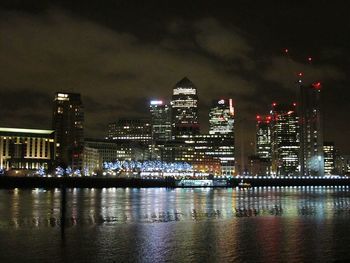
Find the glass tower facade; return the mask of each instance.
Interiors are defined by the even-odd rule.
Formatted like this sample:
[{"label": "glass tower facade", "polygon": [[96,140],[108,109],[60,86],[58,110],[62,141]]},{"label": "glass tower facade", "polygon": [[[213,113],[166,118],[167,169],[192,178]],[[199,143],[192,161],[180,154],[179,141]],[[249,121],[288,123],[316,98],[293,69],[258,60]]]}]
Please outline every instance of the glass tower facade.
[{"label": "glass tower facade", "polygon": [[259,158],[271,161],[271,123],[272,117],[269,115],[265,116],[257,115],[256,120],[257,121],[256,128],[256,153]]},{"label": "glass tower facade", "polygon": [[174,138],[184,136],[189,136],[199,134],[200,130],[199,126],[198,111],[198,99],[197,90],[192,82],[186,77],[185,77],[176,84],[173,92],[171,104],[172,118],[172,137]]},{"label": "glass tower facade", "polygon": [[160,100],[153,100],[151,101],[150,102],[150,108],[151,120],[152,138],[153,142],[158,141],[167,141],[171,139],[171,122],[170,107],[162,101]]},{"label": "glass tower facade", "polygon": [[323,176],[324,174],[323,135],[321,104],[321,82],[317,82],[310,85],[306,86],[301,83],[299,87],[300,91],[299,105],[298,107],[300,119],[300,157],[301,175],[306,176]]},{"label": "glass tower facade", "polygon": [[57,92],[54,99],[53,118],[53,123],[52,127],[55,132],[57,147],[56,155],[58,164],[64,166],[70,166],[74,169],[82,169],[82,165],[84,141],[84,115],[83,106],[80,94],[74,93]]},{"label": "glass tower facade", "polygon": [[334,143],[332,142],[324,142],[323,148],[324,154],[324,165],[325,175],[330,175],[335,172],[335,152]]},{"label": "glass tower facade", "polygon": [[272,166],[272,172],[279,176],[294,176],[299,175],[299,151],[298,116],[296,112],[296,104],[280,104],[272,103],[272,109],[270,113],[272,117],[271,134]]},{"label": "glass tower facade", "polygon": [[234,134],[234,109],[232,99],[218,99],[220,100],[215,100],[212,102],[212,106],[209,113],[209,134]]},{"label": "glass tower facade", "polygon": [[235,113],[232,99],[218,99],[212,101],[212,106],[209,112],[209,135],[207,140],[211,142],[212,149],[209,154],[220,160],[221,167],[221,171],[223,175],[233,175],[235,172],[235,139],[234,135]]}]

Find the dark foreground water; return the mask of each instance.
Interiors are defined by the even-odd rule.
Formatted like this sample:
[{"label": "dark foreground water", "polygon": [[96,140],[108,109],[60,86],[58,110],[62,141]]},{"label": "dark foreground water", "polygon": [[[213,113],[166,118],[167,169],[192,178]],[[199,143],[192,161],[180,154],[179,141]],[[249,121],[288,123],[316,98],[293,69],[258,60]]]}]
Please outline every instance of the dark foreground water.
[{"label": "dark foreground water", "polygon": [[0,190],[0,262],[325,262],[350,260],[350,187],[299,187],[277,188],[264,187],[246,190],[232,189],[101,189],[75,189],[67,190],[66,225],[64,232],[61,231],[61,190]]}]

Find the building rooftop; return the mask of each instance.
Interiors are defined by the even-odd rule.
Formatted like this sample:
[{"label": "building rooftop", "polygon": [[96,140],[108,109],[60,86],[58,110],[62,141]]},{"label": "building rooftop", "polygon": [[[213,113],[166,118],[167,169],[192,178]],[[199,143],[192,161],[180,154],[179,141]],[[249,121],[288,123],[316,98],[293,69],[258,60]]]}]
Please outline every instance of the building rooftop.
[{"label": "building rooftop", "polygon": [[17,133],[35,134],[51,134],[55,131],[54,130],[50,130],[34,129],[18,128],[14,128],[0,127],[0,132]]},{"label": "building rooftop", "polygon": [[187,88],[194,87],[194,84],[186,77],[184,77],[184,78],[180,80],[180,81],[176,83],[176,87],[180,87]]}]

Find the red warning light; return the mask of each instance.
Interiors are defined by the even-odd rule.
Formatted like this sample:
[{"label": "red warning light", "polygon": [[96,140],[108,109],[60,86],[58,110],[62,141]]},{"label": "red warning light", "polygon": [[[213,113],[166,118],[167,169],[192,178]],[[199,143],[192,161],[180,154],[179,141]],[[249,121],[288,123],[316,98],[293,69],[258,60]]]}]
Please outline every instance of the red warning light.
[{"label": "red warning light", "polygon": [[297,105],[295,101],[293,104],[294,107]]},{"label": "red warning light", "polygon": [[312,62],[312,57],[308,57],[308,61],[311,62]]},{"label": "red warning light", "polygon": [[257,114],[256,119],[260,120],[258,119],[261,119],[261,117],[262,116],[258,115]]},{"label": "red warning light", "polygon": [[315,82],[317,83],[313,83],[312,86],[314,89],[320,90],[321,88],[321,83],[319,82]]},{"label": "red warning light", "polygon": [[286,48],[285,50],[284,48],[284,52],[287,53],[290,51]]},{"label": "red warning light", "polygon": [[299,77],[302,77],[303,75],[302,71],[301,73],[300,71],[298,74]]},{"label": "red warning light", "polygon": [[273,102],[272,105],[274,107],[278,104],[275,102]]}]

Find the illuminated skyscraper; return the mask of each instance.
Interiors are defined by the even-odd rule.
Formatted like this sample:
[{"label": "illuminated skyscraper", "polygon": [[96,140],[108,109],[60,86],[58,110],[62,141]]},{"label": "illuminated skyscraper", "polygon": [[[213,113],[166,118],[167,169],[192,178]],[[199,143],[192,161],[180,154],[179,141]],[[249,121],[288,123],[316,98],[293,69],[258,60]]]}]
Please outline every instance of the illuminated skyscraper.
[{"label": "illuminated skyscraper", "polygon": [[271,149],[271,133],[272,117],[269,115],[264,116],[260,115],[256,115],[256,148],[255,155],[250,156],[250,175],[271,175],[271,160],[272,156]]},{"label": "illuminated skyscraper", "polygon": [[212,156],[214,156],[220,160],[222,174],[227,175],[233,175],[235,171],[235,142],[234,131],[235,113],[233,105],[232,99],[218,99],[213,101],[212,106],[209,113],[209,136],[205,136],[207,137],[206,141],[211,142],[211,147],[209,153]]},{"label": "illuminated skyscraper", "polygon": [[234,109],[232,101],[232,99],[220,99],[218,100],[214,100],[211,108],[209,114],[209,134],[229,134],[233,136],[234,132]]},{"label": "illuminated skyscraper", "polygon": [[335,172],[335,152],[334,143],[332,142],[324,142],[323,146],[324,156],[324,165],[325,175],[330,175]]},{"label": "illuminated skyscraper", "polygon": [[324,176],[323,136],[321,102],[320,98],[321,96],[321,83],[317,82],[309,86],[299,85],[300,90],[299,107],[298,109],[300,118],[300,161],[301,175],[306,176]]},{"label": "illuminated skyscraper", "polygon": [[70,166],[74,169],[82,169],[82,158],[84,139],[84,117],[83,106],[80,94],[74,93],[57,92],[54,99],[53,116],[53,129],[55,130],[55,134],[57,146],[57,161],[59,165],[66,166]]},{"label": "illuminated skyscraper", "polygon": [[198,99],[197,90],[192,82],[186,77],[177,83],[173,91],[172,99],[171,103],[172,117],[172,134],[173,138],[180,136],[187,136],[199,134],[200,128],[199,129],[198,108]]},{"label": "illuminated skyscraper", "polygon": [[151,130],[152,138],[153,142],[160,141],[167,141],[171,139],[171,122],[170,107],[162,101],[160,100],[152,100],[150,103],[151,125]]},{"label": "illuminated skyscraper", "polygon": [[292,105],[284,104],[280,104],[272,103],[272,109],[270,113],[272,118],[271,132],[271,136],[272,166],[272,172],[276,173],[277,176],[299,175],[299,150],[298,117],[296,111],[296,105],[294,102]]},{"label": "illuminated skyscraper", "polygon": [[256,129],[256,153],[257,157],[270,161],[271,161],[271,125],[272,117],[269,115],[265,116],[257,115],[256,120],[257,120]]}]

